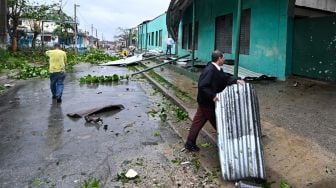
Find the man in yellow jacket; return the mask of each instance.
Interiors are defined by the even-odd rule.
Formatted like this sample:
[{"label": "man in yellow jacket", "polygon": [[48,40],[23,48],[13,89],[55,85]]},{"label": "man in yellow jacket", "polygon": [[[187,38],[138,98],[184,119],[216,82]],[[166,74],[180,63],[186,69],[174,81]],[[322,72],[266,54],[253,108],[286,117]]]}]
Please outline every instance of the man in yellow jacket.
[{"label": "man in yellow jacket", "polygon": [[59,44],[54,44],[55,49],[54,50],[50,50],[46,51],[46,54],[49,58],[49,67],[50,87],[52,95],[52,98],[57,100],[57,104],[62,102],[62,95],[64,87],[65,71],[65,66],[67,59],[67,57],[66,52],[62,51]]}]

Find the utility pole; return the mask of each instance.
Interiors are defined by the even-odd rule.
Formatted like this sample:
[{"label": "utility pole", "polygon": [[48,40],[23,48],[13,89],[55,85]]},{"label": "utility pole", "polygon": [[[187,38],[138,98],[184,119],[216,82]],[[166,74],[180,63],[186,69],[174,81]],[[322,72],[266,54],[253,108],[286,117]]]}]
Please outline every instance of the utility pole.
[{"label": "utility pole", "polygon": [[102,46],[104,49],[105,44],[104,46],[104,37],[102,32]]},{"label": "utility pole", "polygon": [[5,48],[6,44],[7,32],[7,0],[1,0],[0,3],[0,48]]},{"label": "utility pole", "polygon": [[78,33],[77,28],[77,19],[76,12],[76,8],[80,6],[81,5],[74,4],[74,17],[75,27],[74,31],[75,29],[74,33],[75,31],[74,37],[75,35],[75,51],[77,54],[77,31]]},{"label": "utility pole", "polygon": [[96,27],[96,34],[97,44],[97,48],[99,48],[99,42],[97,29]]},{"label": "utility pole", "polygon": [[91,24],[91,38],[90,36],[91,41],[90,42],[93,47],[93,40],[94,42],[93,37],[93,24]]}]

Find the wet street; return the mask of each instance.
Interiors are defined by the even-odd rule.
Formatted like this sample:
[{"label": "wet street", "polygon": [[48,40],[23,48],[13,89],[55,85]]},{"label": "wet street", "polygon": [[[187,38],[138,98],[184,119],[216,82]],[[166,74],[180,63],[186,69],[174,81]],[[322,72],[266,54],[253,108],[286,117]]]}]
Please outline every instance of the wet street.
[{"label": "wet street", "polygon": [[[66,78],[62,104],[57,104],[52,99],[49,87],[49,79],[39,79],[26,81],[0,98],[0,187],[80,187],[84,181],[90,178],[97,178],[103,187],[125,186],[130,188],[135,185],[140,187],[190,185],[199,185],[212,184],[211,180],[204,180],[204,170],[197,165],[197,158],[187,152],[179,152],[183,146],[181,138],[177,136],[168,123],[162,123],[159,118],[150,115],[147,113],[164,102],[161,95],[156,94],[151,85],[141,79],[126,81],[106,85],[79,85],[79,78],[88,74],[95,75],[126,75],[128,72],[127,68],[119,67],[97,67],[86,64],[77,66],[74,73],[68,73]],[[113,104],[121,104],[126,108],[120,111],[108,112],[99,115],[103,120],[103,124],[86,123],[84,118],[76,119],[69,118],[66,114]],[[139,173],[139,178],[124,183],[120,174],[125,173],[131,168]],[[179,164],[184,161],[196,161],[193,166],[190,162],[183,165]]]}]

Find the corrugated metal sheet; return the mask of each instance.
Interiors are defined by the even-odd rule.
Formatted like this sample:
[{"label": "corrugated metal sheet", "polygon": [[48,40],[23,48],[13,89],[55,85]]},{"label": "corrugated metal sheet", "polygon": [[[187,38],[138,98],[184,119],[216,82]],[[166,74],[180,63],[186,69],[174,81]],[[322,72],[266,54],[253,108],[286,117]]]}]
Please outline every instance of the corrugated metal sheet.
[{"label": "corrugated metal sheet", "polygon": [[220,155],[220,159],[222,174],[224,180],[239,180],[249,178],[257,178],[266,179],[262,146],[261,141],[261,131],[259,109],[256,92],[252,85],[247,83],[243,85],[235,85],[229,86],[222,92],[218,94],[219,98],[219,101],[216,106],[216,116],[218,136],[218,144]]},{"label": "corrugated metal sheet", "polygon": [[[242,67],[239,67],[238,72],[238,77],[239,77],[243,79],[247,77],[258,77],[262,76],[262,74],[251,71]],[[225,72],[232,74],[234,73],[234,66],[224,64],[222,67]]]},{"label": "corrugated metal sheet", "polygon": [[295,5],[308,7],[317,9],[330,11],[335,12],[336,12],[336,1],[334,0],[296,0],[295,3]]}]

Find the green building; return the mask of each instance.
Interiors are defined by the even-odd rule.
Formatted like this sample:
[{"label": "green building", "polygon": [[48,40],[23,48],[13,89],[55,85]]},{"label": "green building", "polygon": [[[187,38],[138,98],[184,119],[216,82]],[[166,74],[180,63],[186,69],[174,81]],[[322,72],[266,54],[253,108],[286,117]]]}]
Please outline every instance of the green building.
[{"label": "green building", "polygon": [[[156,50],[166,52],[167,47],[166,46],[166,41],[168,38],[168,33],[166,23],[166,13],[163,14],[149,21],[145,21],[139,25],[138,26],[138,49],[143,50]],[[175,47],[174,46],[171,51],[173,55],[175,51]]]},{"label": "green building", "polygon": [[[332,0],[318,0],[313,3],[308,0],[258,0],[241,0],[241,8],[238,12],[239,0],[194,0],[188,8],[184,12],[180,21],[177,45],[177,55],[184,55],[192,51],[192,36],[194,33],[195,38],[194,42],[195,46],[195,57],[204,64],[210,61],[211,52],[215,49],[223,51],[226,59],[234,61],[236,57],[237,36],[240,36],[239,51],[239,66],[243,67],[255,72],[278,77],[281,81],[290,75],[298,75],[323,80],[336,81],[336,18],[335,14],[336,6],[336,2]],[[157,37],[163,39],[167,38],[166,13],[157,18],[144,24],[139,25],[139,31],[140,35],[143,39],[139,38],[143,45],[150,49],[157,47],[155,41]],[[240,23],[241,29],[240,34],[238,35],[237,19],[241,15]],[[166,50],[164,44],[159,43],[162,50]],[[157,34],[161,31],[164,35]],[[147,30],[142,29],[147,26]]]}]

